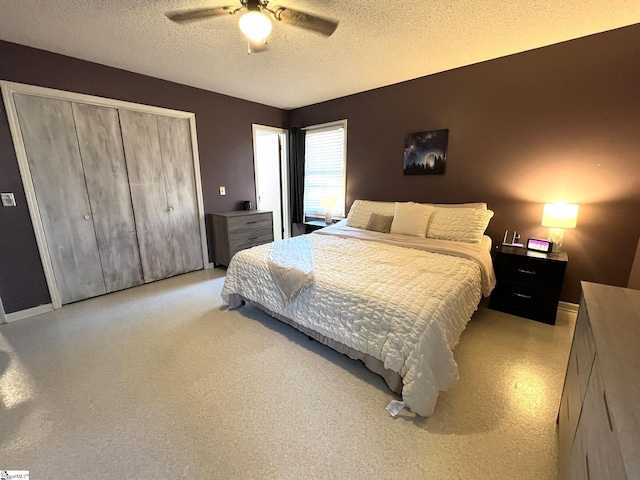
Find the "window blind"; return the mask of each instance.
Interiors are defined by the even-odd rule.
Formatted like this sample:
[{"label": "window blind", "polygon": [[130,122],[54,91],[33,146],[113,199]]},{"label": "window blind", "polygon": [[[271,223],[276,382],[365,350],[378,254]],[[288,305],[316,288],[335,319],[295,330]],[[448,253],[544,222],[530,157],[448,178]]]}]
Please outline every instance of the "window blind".
[{"label": "window blind", "polygon": [[332,210],[332,216],[339,217],[345,217],[345,184],[346,162],[346,120],[321,127],[310,127],[306,129],[305,142],[305,172],[304,195],[304,211],[306,217],[323,217],[325,212],[323,205],[323,198],[331,197],[335,198],[335,206]]}]

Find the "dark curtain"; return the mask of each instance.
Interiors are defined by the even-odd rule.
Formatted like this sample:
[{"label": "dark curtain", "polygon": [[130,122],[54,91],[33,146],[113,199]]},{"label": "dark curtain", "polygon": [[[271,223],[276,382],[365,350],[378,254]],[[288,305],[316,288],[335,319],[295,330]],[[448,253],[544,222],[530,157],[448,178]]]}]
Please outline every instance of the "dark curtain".
[{"label": "dark curtain", "polygon": [[291,222],[302,224],[304,221],[304,206],[303,202],[304,196],[305,155],[305,131],[297,127],[291,127],[289,134],[289,153],[290,155],[289,160],[290,182]]}]

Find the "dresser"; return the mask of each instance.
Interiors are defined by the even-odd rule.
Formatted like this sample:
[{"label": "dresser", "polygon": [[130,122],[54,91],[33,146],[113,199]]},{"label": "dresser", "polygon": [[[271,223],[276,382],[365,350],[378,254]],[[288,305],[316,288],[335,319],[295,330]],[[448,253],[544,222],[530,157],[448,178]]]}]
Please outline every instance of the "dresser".
[{"label": "dresser", "polygon": [[640,408],[640,357],[638,350],[640,343],[640,291],[586,282],[582,282],[582,294],[558,416],[560,479],[612,479],[619,480],[640,478]]},{"label": "dresser", "polygon": [[246,210],[208,214],[212,235],[212,241],[211,250],[214,266],[221,265],[228,266],[231,259],[238,251],[274,241],[273,228],[273,215],[271,211]]},{"label": "dresser", "polygon": [[523,248],[500,246],[494,254],[494,266],[496,277],[496,286],[490,297],[489,308],[550,324],[555,324],[558,305],[568,259],[566,252],[552,253],[542,253],[530,251]]}]

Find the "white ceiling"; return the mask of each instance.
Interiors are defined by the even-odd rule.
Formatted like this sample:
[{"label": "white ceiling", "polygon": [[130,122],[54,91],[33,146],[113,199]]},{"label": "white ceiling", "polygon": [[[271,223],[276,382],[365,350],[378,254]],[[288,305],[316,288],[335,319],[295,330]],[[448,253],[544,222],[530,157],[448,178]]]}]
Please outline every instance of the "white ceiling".
[{"label": "white ceiling", "polygon": [[0,38],[10,41],[286,109],[299,107],[559,42],[640,22],[640,0],[437,0],[410,1],[398,0],[272,0],[272,6],[277,4],[339,20],[341,25],[329,39],[282,23],[275,24],[269,40],[269,52],[250,55],[237,25],[238,16],[225,16],[181,26],[168,20],[163,13],[177,9],[240,4],[237,0],[0,0]]}]

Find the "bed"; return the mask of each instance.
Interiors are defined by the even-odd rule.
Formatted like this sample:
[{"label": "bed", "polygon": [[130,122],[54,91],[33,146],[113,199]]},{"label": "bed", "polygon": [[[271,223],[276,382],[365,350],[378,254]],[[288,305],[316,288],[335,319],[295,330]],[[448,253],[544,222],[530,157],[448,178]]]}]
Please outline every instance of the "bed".
[{"label": "bed", "polygon": [[382,376],[391,390],[402,395],[402,404],[420,416],[431,416],[439,393],[450,388],[457,382],[458,372],[453,351],[482,296],[488,296],[496,283],[490,256],[491,240],[483,234],[493,213],[483,204],[467,204],[450,206],[356,200],[346,220],[309,234],[240,251],[233,257],[228,268],[222,295],[232,310],[248,301],[275,317],[336,350],[363,361],[368,368]]}]

